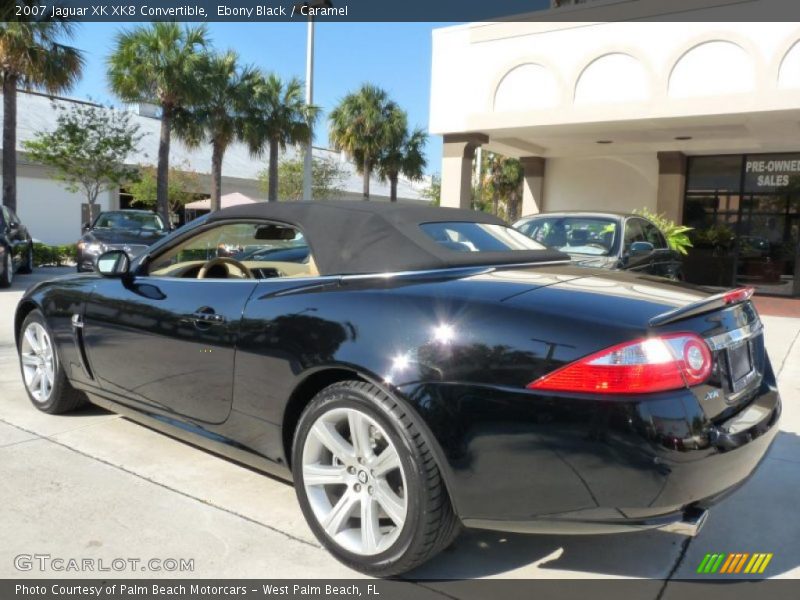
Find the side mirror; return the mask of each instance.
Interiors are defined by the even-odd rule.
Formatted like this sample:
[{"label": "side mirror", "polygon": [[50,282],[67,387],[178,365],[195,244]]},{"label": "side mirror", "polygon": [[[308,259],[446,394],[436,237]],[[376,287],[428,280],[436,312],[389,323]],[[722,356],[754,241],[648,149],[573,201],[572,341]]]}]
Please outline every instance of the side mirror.
[{"label": "side mirror", "polygon": [[642,257],[653,253],[655,249],[653,244],[649,242],[643,241],[632,242],[629,253],[631,257]]},{"label": "side mirror", "polygon": [[82,225],[82,229],[84,232],[90,230],[91,228],[91,223],[89,222],[87,222]]},{"label": "side mirror", "polygon": [[130,259],[124,251],[120,250],[110,250],[100,255],[96,262],[95,268],[98,273],[104,277],[113,278],[121,278],[129,272],[130,264]]},{"label": "side mirror", "polygon": [[14,220],[10,220],[8,224],[9,228],[11,229],[15,229],[19,228],[20,224],[18,221]]}]

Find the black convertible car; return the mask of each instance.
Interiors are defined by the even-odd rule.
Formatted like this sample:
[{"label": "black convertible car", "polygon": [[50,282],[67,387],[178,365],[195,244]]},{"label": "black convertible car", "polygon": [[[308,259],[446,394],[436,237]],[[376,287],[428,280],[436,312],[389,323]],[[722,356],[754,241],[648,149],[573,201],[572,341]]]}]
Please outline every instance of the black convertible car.
[{"label": "black convertible car", "polygon": [[[462,526],[522,532],[608,533],[657,528],[692,535],[703,524],[708,506],[745,481],[758,465],[778,430],[780,403],[775,377],[764,347],[762,326],[746,288],[714,295],[657,277],[573,267],[565,254],[544,248],[491,215],[467,211],[368,203],[297,203],[247,205],[219,211],[177,230],[132,261],[119,249],[99,256],[96,274],[70,276],[35,285],[19,302],[15,323],[23,379],[34,406],[52,414],[75,409],[87,400],[294,483],[300,505],[315,535],[340,560],[367,573],[389,577],[416,567],[450,544]],[[309,245],[306,261],[235,260],[230,248],[272,247],[300,240]]]}]

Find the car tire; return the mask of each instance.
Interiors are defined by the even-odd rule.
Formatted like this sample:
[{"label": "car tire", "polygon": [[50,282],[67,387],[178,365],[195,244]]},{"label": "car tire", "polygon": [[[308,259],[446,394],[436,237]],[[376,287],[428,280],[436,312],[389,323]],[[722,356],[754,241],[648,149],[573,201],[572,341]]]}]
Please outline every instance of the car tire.
[{"label": "car tire", "polygon": [[33,245],[32,241],[29,240],[28,249],[26,254],[26,258],[25,262],[18,270],[18,274],[32,274],[34,266]]},{"label": "car tire", "polygon": [[74,389],[69,382],[64,371],[55,346],[52,333],[40,311],[36,309],[28,314],[22,325],[18,338],[18,352],[20,359],[20,366],[24,384],[30,400],[37,409],[50,414],[59,414],[72,411],[86,404],[87,400],[85,394]]},{"label": "car tire", "polygon": [[13,282],[13,261],[10,249],[6,247],[2,261],[0,276],[0,288],[7,288],[11,286]]},{"label": "car tire", "polygon": [[[441,474],[429,444],[411,412],[376,386],[362,381],[346,381],[331,385],[316,395],[301,416],[295,433],[292,453],[295,488],[302,511],[317,539],[339,560],[349,567],[372,576],[391,577],[408,571],[427,561],[451,544],[460,532],[461,524],[454,512]],[[352,444],[354,427],[362,433],[356,436],[356,446]],[[364,519],[369,519],[370,526],[363,527]],[[332,452],[330,446],[337,446],[338,452]],[[340,435],[330,438],[331,431]]]}]

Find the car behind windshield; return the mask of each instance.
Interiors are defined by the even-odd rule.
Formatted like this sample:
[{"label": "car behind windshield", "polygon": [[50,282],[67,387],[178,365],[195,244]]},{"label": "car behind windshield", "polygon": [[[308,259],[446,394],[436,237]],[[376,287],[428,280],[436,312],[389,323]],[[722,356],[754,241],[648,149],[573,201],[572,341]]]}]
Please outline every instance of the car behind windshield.
[{"label": "car behind windshield", "polygon": [[516,224],[517,229],[534,240],[548,247],[572,254],[576,254],[596,256],[607,256],[611,254],[619,234],[619,226],[616,220],[601,217],[555,216],[551,217],[543,216],[524,221]]},{"label": "car behind windshield", "polygon": [[159,216],[154,214],[126,212],[127,211],[121,211],[117,212],[105,212],[100,214],[94,224],[94,228],[137,230],[150,230],[163,231],[165,228],[163,222]]}]

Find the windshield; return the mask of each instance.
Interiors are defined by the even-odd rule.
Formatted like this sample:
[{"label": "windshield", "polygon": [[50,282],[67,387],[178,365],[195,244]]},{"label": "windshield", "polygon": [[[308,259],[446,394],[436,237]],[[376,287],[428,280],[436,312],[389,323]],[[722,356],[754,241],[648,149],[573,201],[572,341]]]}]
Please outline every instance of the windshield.
[{"label": "windshield", "polygon": [[544,246],[521,234],[513,228],[501,225],[469,222],[438,222],[421,224],[421,228],[426,234],[440,245],[451,250],[462,252],[501,252],[521,250],[542,250]]},{"label": "windshield", "polygon": [[617,221],[612,219],[599,217],[558,216],[560,217],[541,217],[518,223],[516,227],[524,234],[548,247],[572,254],[576,254],[596,256],[607,256],[611,254],[619,234],[619,225]]},{"label": "windshield", "polygon": [[[225,257],[247,262],[272,261],[306,263],[309,257],[309,251],[302,233],[288,226],[265,225],[260,223],[229,223],[199,233],[155,258],[150,267],[150,274],[155,273],[170,266],[195,261],[203,262],[216,258]],[[277,257],[275,252],[299,249],[301,256],[287,259]]]},{"label": "windshield", "polygon": [[161,231],[165,229],[162,221],[159,216],[154,214],[120,211],[118,212],[106,212],[99,215],[94,225],[95,228],[121,229],[132,230],[154,230]]}]

